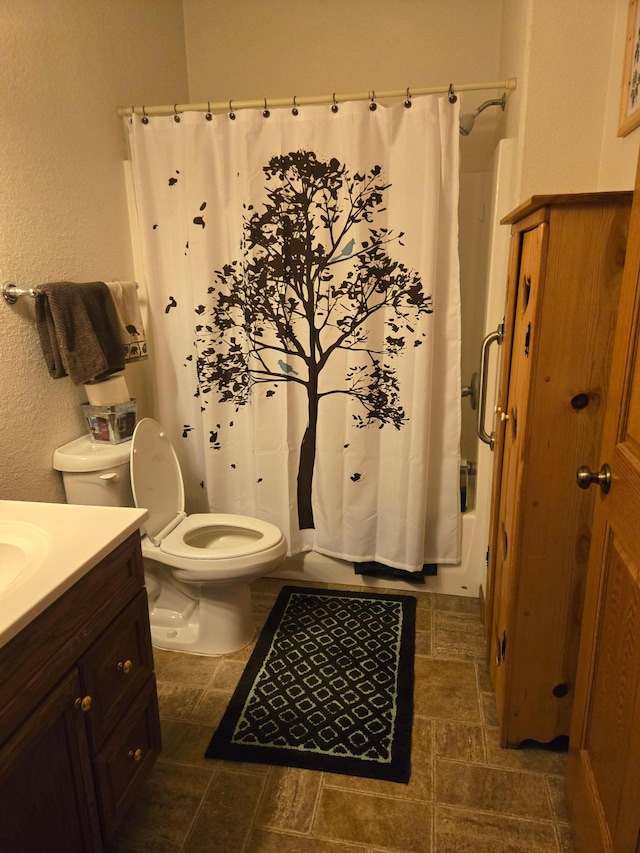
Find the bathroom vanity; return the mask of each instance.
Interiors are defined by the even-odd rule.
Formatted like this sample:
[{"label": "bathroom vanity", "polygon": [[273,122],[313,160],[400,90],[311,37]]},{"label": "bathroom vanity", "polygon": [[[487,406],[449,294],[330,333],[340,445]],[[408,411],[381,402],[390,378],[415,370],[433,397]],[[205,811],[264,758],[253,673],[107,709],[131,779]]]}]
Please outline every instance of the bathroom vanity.
[{"label": "bathroom vanity", "polygon": [[[0,595],[0,847],[13,851],[102,851],[109,846],[116,829],[155,762],[161,747],[159,716],[138,528],[147,514],[143,510],[43,505],[45,524],[35,515],[35,522],[50,538],[48,553],[28,578],[14,580]],[[9,562],[18,547],[7,545],[11,534],[3,534],[2,524],[11,525],[12,513],[28,505],[0,500],[0,554],[4,545]],[[83,536],[88,526],[94,536]]]}]

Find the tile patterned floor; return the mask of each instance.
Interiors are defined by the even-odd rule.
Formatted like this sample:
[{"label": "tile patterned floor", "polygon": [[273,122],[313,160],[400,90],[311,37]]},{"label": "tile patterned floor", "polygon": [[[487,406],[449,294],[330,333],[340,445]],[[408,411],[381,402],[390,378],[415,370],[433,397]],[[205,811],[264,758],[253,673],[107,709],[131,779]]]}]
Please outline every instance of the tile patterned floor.
[{"label": "tile patterned floor", "polygon": [[[155,650],[164,749],[141,795],[118,832],[112,851],[151,851],[155,853],[442,853],[570,853],[574,850],[563,794],[564,754],[542,750],[504,750],[499,747],[494,697],[484,657],[483,635],[477,600],[417,592],[417,624],[412,775],[408,785],[305,770],[207,760],[202,756],[253,648],[229,656],[201,657]],[[261,628],[281,586],[290,582],[264,578],[252,587],[256,622]]]}]

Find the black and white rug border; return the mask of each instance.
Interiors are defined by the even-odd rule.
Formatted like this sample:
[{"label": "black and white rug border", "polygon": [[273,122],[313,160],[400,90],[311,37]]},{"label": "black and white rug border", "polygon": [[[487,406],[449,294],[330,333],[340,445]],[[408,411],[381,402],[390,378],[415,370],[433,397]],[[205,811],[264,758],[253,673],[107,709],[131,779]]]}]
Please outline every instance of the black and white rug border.
[{"label": "black and white rug border", "polygon": [[[413,716],[413,701],[416,599],[410,595],[357,590],[329,589],[299,586],[283,586],[264,626],[235,691],[205,753],[206,758],[218,758],[235,761],[293,767],[407,783],[410,777],[411,735]],[[233,737],[239,717],[266,658],[291,596],[304,595],[395,601],[401,605],[402,618],[396,689],[395,717],[393,725],[391,753],[389,760],[381,761],[360,757],[338,756],[319,751],[301,750],[292,748],[234,743]]]}]

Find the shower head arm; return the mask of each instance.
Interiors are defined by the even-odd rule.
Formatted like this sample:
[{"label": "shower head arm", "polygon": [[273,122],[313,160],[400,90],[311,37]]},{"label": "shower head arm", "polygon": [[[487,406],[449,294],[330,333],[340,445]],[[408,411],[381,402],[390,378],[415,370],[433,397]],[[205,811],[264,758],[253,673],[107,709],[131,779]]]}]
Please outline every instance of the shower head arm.
[{"label": "shower head arm", "polygon": [[465,136],[470,134],[475,122],[476,117],[483,111],[490,106],[500,106],[504,112],[506,101],[506,93],[499,99],[492,99],[484,102],[473,112],[461,116],[459,121],[460,127],[460,133]]},{"label": "shower head arm", "polygon": [[506,94],[502,94],[504,95],[499,99],[494,99],[488,100],[482,103],[473,113],[474,117],[476,117],[487,108],[490,106],[500,106],[503,112],[504,111],[506,102]]}]

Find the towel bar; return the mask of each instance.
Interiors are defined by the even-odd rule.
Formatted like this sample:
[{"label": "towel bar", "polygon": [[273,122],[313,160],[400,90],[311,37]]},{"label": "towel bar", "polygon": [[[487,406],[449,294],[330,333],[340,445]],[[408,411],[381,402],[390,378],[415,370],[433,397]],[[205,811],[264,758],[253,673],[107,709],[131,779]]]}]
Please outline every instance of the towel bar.
[{"label": "towel bar", "polygon": [[[36,297],[39,291],[39,287],[31,288],[22,288],[11,282],[7,282],[2,285],[2,295],[8,304],[15,304],[20,297],[25,296]],[[140,287],[139,286],[136,282],[136,287]]]},{"label": "towel bar", "polygon": [[15,304],[19,297],[26,295],[36,298],[37,292],[37,288],[21,288],[15,284],[10,282],[8,282],[2,285],[2,294],[5,300],[9,304]]}]

